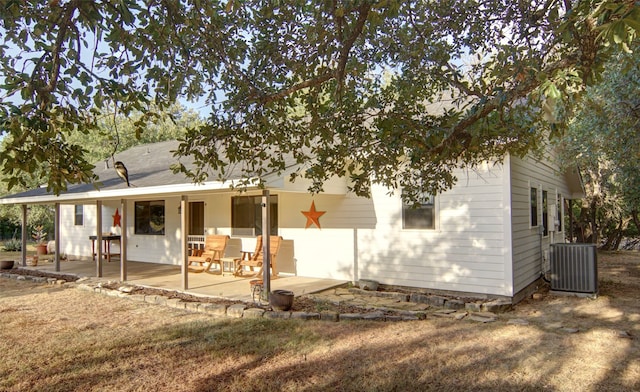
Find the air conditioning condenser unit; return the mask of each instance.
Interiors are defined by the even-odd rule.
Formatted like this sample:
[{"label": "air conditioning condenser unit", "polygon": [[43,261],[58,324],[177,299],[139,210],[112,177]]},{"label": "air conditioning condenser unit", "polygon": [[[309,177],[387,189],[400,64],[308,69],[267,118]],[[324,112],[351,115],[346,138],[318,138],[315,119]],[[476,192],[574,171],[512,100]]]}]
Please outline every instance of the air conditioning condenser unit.
[{"label": "air conditioning condenser unit", "polygon": [[569,244],[552,244],[550,248],[551,290],[596,295],[598,291],[597,262],[597,252],[595,244],[577,244],[573,243]]}]

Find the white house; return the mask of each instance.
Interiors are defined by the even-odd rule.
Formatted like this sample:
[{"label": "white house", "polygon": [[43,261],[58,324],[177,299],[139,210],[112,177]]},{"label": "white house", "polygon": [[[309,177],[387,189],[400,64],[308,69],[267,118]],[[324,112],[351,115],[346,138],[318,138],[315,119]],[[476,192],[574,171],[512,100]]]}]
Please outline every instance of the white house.
[{"label": "white house", "polygon": [[[582,188],[578,172],[559,173],[551,155],[543,160],[506,156],[502,163],[486,163],[473,170],[460,170],[455,174],[459,180],[453,189],[433,197],[432,202],[417,209],[404,208],[399,192],[390,196],[386,188],[374,185],[371,199],[358,197],[346,192],[346,180],[337,179],[328,184],[321,195],[309,195],[303,182],[290,183],[287,176],[271,176],[266,178],[271,197],[272,232],[286,239],[277,260],[279,272],[312,277],[352,280],[373,279],[383,284],[439,291],[511,298],[517,301],[548,267],[548,250],[551,243],[564,241],[563,206],[565,200],[582,197]],[[233,238],[227,249],[227,256],[238,255],[242,249],[253,249],[256,235],[261,233],[260,202],[261,190],[256,189],[240,194],[219,181],[195,185],[181,174],[173,174],[169,167],[175,160],[170,151],[177,149],[177,142],[170,141],[135,147],[117,155],[115,159],[126,164],[132,186],[128,188],[110,165],[101,164],[94,170],[102,183],[98,190],[87,184],[69,186],[67,191],[58,196],[51,195],[42,188],[2,198],[0,203],[13,204],[55,203],[59,212],[59,234],[57,238],[60,253],[75,257],[92,257],[90,236],[98,232],[122,235],[125,260],[179,265],[184,263],[186,235],[228,234]],[[303,213],[311,210],[312,203],[321,214],[314,222]]]}]

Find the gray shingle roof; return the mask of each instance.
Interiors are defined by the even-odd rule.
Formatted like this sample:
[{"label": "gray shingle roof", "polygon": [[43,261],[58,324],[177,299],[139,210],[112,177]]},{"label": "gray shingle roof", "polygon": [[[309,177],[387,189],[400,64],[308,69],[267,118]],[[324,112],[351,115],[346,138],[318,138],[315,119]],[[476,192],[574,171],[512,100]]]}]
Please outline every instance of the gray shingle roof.
[{"label": "gray shingle roof", "polygon": [[[188,167],[192,166],[194,161],[193,157],[189,156],[179,158],[174,156],[172,151],[178,149],[179,142],[174,140],[136,146],[115,155],[115,161],[122,161],[127,168],[132,187],[128,188],[126,183],[118,176],[111,159],[95,163],[94,173],[99,177],[97,184],[70,184],[67,190],[60,193],[64,199],[70,200],[77,196],[77,199],[96,199],[95,193],[98,189],[102,193],[119,193],[118,190],[134,195],[144,188],[160,186],[167,186],[167,192],[170,192],[171,186],[185,186],[194,185],[192,180],[188,178],[182,173],[174,174],[170,167],[179,162]],[[37,198],[43,200],[48,199],[52,202],[56,201],[57,197],[47,191],[45,187],[41,187],[1,198],[0,203],[12,204],[20,202],[19,199],[30,199]],[[239,173],[231,171],[227,177],[230,180],[239,179]],[[216,176],[211,176],[207,181],[216,181]],[[90,198],[89,193],[93,193],[95,195]]]}]

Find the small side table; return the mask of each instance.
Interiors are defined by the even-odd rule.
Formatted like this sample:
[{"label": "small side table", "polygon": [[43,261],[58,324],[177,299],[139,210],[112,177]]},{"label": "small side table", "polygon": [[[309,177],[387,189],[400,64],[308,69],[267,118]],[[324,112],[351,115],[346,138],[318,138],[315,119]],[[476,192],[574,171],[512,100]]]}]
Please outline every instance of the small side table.
[{"label": "small side table", "polygon": [[221,265],[222,269],[221,274],[224,276],[228,274],[232,274],[231,275],[235,274],[236,264],[236,262],[237,258],[229,257],[224,257],[220,259],[221,261]]}]

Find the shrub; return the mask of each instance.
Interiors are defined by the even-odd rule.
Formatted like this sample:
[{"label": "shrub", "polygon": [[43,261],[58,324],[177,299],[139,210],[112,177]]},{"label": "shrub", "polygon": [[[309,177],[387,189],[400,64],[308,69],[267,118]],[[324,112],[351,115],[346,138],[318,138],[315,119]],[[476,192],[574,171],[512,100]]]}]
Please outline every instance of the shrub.
[{"label": "shrub", "polygon": [[2,247],[3,251],[21,251],[22,241],[16,238],[5,241]]}]

